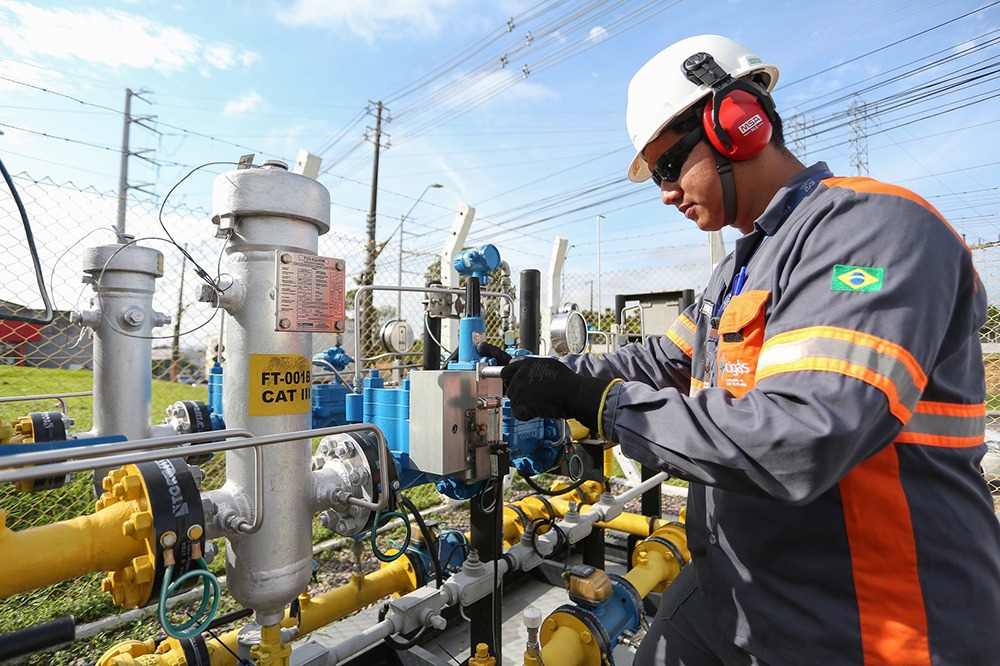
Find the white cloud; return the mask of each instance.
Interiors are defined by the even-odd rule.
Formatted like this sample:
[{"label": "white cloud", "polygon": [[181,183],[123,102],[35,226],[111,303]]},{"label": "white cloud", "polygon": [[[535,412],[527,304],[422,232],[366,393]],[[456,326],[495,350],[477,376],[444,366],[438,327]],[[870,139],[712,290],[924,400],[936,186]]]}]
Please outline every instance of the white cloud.
[{"label": "white cloud", "polygon": [[463,0],[382,0],[378,2],[360,2],[356,0],[296,0],[291,8],[278,13],[278,19],[289,25],[318,27],[330,29],[346,29],[370,43],[379,38],[389,38],[402,34],[433,36],[441,30],[441,16],[444,11],[460,3]]},{"label": "white cloud", "polygon": [[596,26],[590,30],[588,35],[585,41],[595,42],[599,42],[607,39],[608,35],[607,30],[600,26]]},{"label": "white cloud", "polygon": [[169,73],[191,68],[207,74],[212,70],[225,70],[248,65],[260,59],[259,55],[234,44],[211,43],[181,29],[161,24],[139,15],[111,9],[50,9],[28,3],[0,0],[0,24],[4,24],[4,44],[10,52],[24,58],[51,57],[66,61],[79,60],[116,71],[126,67]]},{"label": "white cloud", "polygon": [[251,91],[237,98],[227,101],[222,112],[226,115],[238,115],[255,109],[263,103],[263,98],[255,91]]}]

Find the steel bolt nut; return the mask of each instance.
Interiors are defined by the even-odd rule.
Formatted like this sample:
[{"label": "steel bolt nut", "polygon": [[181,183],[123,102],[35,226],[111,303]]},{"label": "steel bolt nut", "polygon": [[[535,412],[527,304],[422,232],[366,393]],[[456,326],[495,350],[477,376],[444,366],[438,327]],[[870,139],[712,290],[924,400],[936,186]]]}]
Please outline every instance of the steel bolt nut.
[{"label": "steel bolt nut", "polygon": [[218,297],[216,289],[212,286],[207,284],[202,284],[199,289],[196,296],[196,301],[201,302],[215,304]]},{"label": "steel bolt nut", "polygon": [[334,456],[340,459],[350,458],[354,452],[354,446],[350,441],[345,440],[339,441],[335,444],[333,451]]},{"label": "steel bolt nut", "polygon": [[145,313],[141,310],[137,308],[130,308],[123,313],[122,318],[125,323],[131,326],[138,327],[144,324],[146,319]]}]

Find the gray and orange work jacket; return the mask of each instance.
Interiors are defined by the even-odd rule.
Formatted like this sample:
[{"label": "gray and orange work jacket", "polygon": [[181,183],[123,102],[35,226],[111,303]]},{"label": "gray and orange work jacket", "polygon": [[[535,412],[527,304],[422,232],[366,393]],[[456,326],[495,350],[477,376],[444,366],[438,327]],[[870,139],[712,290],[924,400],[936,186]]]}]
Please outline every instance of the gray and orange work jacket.
[{"label": "gray and orange work jacket", "polygon": [[866,178],[834,178],[821,163],[802,171],[777,194],[756,224],[715,271],[704,294],[678,318],[666,335],[602,356],[566,356],[563,361],[582,374],[626,379],[610,387],[601,420],[602,433],[636,461],[691,481],[687,512],[688,539],[698,578],[719,628],[737,644],[767,664],[965,666],[1000,664],[1000,528],[979,465],[984,454],[985,386],[979,332],[986,315],[986,296],[966,244],[930,204],[909,191]]}]

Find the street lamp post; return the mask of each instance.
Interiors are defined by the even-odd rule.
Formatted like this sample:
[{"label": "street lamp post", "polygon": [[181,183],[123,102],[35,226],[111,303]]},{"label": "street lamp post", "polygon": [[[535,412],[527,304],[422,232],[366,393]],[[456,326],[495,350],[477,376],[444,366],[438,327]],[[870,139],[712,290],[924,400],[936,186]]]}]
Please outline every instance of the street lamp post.
[{"label": "street lamp post", "polygon": [[[403,245],[404,233],[404,224],[405,220],[422,199],[429,189],[434,188],[441,188],[444,186],[439,183],[432,183],[425,187],[423,191],[414,202],[408,211],[400,217],[399,230],[400,239],[399,244],[398,265],[397,286],[402,286]],[[401,297],[402,291],[397,293],[397,298],[396,319],[402,319],[401,306]]]}]

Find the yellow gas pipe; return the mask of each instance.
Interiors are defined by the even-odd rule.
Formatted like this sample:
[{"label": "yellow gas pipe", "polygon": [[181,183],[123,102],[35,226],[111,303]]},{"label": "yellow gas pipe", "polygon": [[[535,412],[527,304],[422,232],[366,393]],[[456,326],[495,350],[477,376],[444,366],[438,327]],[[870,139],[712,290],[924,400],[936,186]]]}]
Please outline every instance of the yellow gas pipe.
[{"label": "yellow gas pipe", "polygon": [[[300,609],[297,619],[300,634],[304,635],[338,620],[393,593],[406,594],[416,589],[418,583],[415,570],[407,556],[403,555],[380,569],[365,576],[352,575],[351,582],[314,597],[304,593],[298,597]],[[119,645],[105,653],[98,662],[98,666],[189,666],[180,643],[169,638],[154,650],[152,641],[141,642],[131,641]],[[287,615],[282,624],[262,628],[262,639],[254,654],[257,666],[282,666],[288,664],[289,647],[280,640],[279,627],[296,627],[296,619]],[[219,637],[206,640],[211,666],[235,666],[237,662],[232,653],[237,653],[239,630],[233,630]]]},{"label": "yellow gas pipe", "polygon": [[146,546],[142,540],[124,533],[123,526],[136,512],[130,502],[119,502],[108,506],[92,514],[18,531],[10,530],[6,525],[6,511],[0,509],[0,560],[3,564],[4,573],[0,578],[0,598],[94,572],[122,570],[131,565],[133,560],[146,555]]},{"label": "yellow gas pipe", "polygon": [[[649,538],[638,544],[633,555],[633,567],[624,577],[643,598],[653,591],[663,591],[678,574],[681,568],[690,558],[684,528],[676,524],[668,524],[659,529]],[[602,666],[602,649],[584,623],[576,617],[556,610],[543,622],[540,634],[542,647],[540,661],[531,655],[525,655],[524,666],[538,666],[539,661],[547,666]],[[674,551],[665,542],[672,544],[685,562],[679,562]]]},{"label": "yellow gas pipe", "polygon": [[[591,504],[598,501],[603,490],[602,484],[594,481],[588,481],[575,491],[546,499],[536,496],[530,496],[516,502],[506,504],[504,508],[503,521],[503,537],[505,545],[509,547],[517,543],[526,528],[525,521],[529,524],[534,520],[563,517],[569,509],[569,501],[578,502],[577,510],[581,513],[590,512]],[[595,527],[610,529],[645,538],[664,526],[669,525],[671,521],[660,518],[653,518],[637,514],[624,512],[614,519],[596,523]],[[549,507],[556,515],[551,517]]]}]

